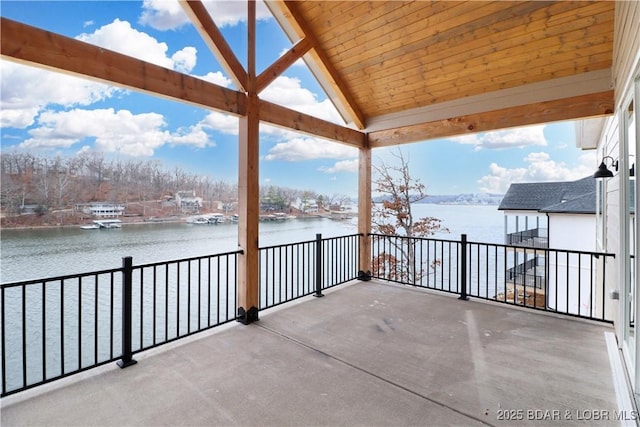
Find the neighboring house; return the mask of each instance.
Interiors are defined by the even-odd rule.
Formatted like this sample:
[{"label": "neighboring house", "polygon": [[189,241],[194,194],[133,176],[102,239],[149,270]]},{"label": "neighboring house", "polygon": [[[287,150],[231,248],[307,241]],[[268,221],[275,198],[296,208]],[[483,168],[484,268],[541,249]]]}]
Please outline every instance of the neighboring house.
[{"label": "neighboring house", "polygon": [[[551,247],[576,250],[595,251],[596,180],[591,176],[576,181],[564,182],[521,183],[512,184],[498,207],[505,215],[505,244],[545,248]],[[580,236],[575,234],[580,231]]]},{"label": "neighboring house", "polygon": [[315,200],[303,199],[299,198],[294,202],[293,206],[299,210],[304,213],[317,213],[319,210],[319,206]]},{"label": "neighboring house", "polygon": [[176,193],[175,200],[176,205],[180,210],[181,213],[186,213],[190,214],[195,213],[199,213],[202,206],[203,201],[201,197],[196,197],[195,191],[179,191]]},{"label": "neighboring house", "polygon": [[108,218],[123,216],[125,211],[125,206],[121,204],[114,203],[100,202],[95,202],[93,203],[77,205],[75,210],[80,210],[84,213],[93,216],[93,217]]},{"label": "neighboring house", "polygon": [[[591,176],[576,181],[512,184],[503,199],[498,209],[505,212],[505,244],[514,246],[508,258],[511,262],[506,272],[507,277],[516,288],[523,292],[528,288],[536,288],[536,297],[544,295],[544,305],[549,309],[561,308],[575,314],[588,309],[596,302],[589,300],[590,288],[597,273],[589,262],[582,260],[582,256],[574,251],[592,252],[596,251],[596,208],[597,204],[596,189],[596,180]],[[568,271],[568,276],[556,277],[556,271]],[[571,283],[577,283],[572,287],[566,286],[568,278]],[[572,250],[571,255],[558,249]],[[554,283],[555,287],[549,287],[548,283]],[[577,295],[584,296],[579,302]]]}]

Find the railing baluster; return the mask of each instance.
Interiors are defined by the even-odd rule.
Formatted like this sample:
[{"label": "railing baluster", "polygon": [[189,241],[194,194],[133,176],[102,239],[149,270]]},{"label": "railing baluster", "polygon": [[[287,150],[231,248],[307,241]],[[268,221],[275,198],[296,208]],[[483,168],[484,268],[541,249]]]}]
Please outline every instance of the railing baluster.
[{"label": "railing baluster", "polygon": [[319,297],[323,297],[322,290],[322,244],[322,234],[316,234],[316,245],[315,258],[316,264],[315,262],[316,267],[315,284],[315,292],[314,296]]},{"label": "railing baluster", "polygon": [[[41,320],[42,336],[42,381],[46,380],[46,283],[44,280],[42,283],[42,292],[41,296],[42,300],[42,316]],[[97,327],[96,329],[96,344],[97,342]],[[2,321],[4,326],[4,315]],[[96,345],[96,356],[97,354],[97,343]],[[4,351],[4,342],[3,344],[3,353]],[[2,331],[3,337],[4,335],[4,331]],[[96,323],[97,325],[97,318]]]},{"label": "railing baluster", "polygon": [[[94,278],[94,336],[94,365],[98,365],[98,349],[99,343],[98,339],[99,335],[99,318],[98,314],[99,312],[98,295],[99,297],[98,275],[95,275]],[[44,303],[44,291],[43,293],[43,305]],[[43,306],[43,313],[44,311],[44,304]],[[43,329],[43,336],[44,334],[44,327]]]},{"label": "railing baluster", "polygon": [[6,320],[5,293],[5,289],[3,286],[0,290],[0,315],[1,319],[0,326],[2,345],[2,362],[1,360],[2,368],[2,395],[4,396],[7,392],[7,371],[6,360],[7,356],[6,337]]},{"label": "railing baluster", "polygon": [[21,287],[21,299],[22,311],[21,315],[22,333],[22,368],[23,386],[27,387],[27,341],[26,337],[27,333],[26,307],[26,284]]}]

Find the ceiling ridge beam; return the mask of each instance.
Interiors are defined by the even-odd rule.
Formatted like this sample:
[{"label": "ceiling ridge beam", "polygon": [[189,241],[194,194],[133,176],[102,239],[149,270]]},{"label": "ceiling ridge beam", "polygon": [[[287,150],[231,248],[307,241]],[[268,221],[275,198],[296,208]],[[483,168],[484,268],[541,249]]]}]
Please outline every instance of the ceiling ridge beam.
[{"label": "ceiling ridge beam", "polygon": [[614,110],[614,90],[608,90],[601,92],[587,94],[541,102],[537,102],[465,115],[453,115],[449,117],[383,130],[375,131],[368,134],[369,143],[371,147],[381,147],[462,135],[552,122],[587,118],[603,116],[612,114]]},{"label": "ceiling ridge beam", "polygon": [[480,113],[489,109],[494,110],[550,101],[598,92],[603,92],[612,88],[612,73],[610,68],[567,77],[563,77],[482,94],[475,95],[396,113],[388,114],[370,118],[368,122],[367,132],[373,132],[413,125],[427,121],[429,122],[458,116],[462,116]]},{"label": "ceiling ridge beam", "polygon": [[0,16],[0,56],[7,59],[60,72],[64,72],[156,95],[239,116],[245,115],[246,107],[246,98],[243,93],[230,89],[163,67],[94,45],[4,18]]},{"label": "ceiling ridge beam", "polygon": [[299,59],[303,57],[312,47],[310,40],[305,37],[297,42],[296,44],[260,74],[257,78],[257,92],[259,93],[267,87],[272,82]]},{"label": "ceiling ridge beam", "polygon": [[220,64],[239,90],[247,92],[247,72],[238,59],[208,12],[200,0],[181,0],[179,1],[187,15]]},{"label": "ceiling ridge beam", "polygon": [[343,80],[334,68],[325,52],[321,49],[319,43],[311,31],[302,19],[294,6],[295,2],[287,1],[274,1],[264,0],[276,20],[291,40],[306,38],[311,43],[312,49],[310,53],[313,59],[312,61],[305,61],[313,75],[323,88],[345,121],[353,123],[359,129],[363,129],[366,125],[364,115]]}]

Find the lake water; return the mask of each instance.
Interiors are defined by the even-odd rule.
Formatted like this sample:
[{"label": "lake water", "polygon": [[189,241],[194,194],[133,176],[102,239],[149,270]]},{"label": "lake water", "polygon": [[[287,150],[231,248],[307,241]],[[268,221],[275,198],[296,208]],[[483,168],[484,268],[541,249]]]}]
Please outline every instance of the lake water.
[{"label": "lake water", "polygon": [[[0,261],[0,279],[2,283],[79,273],[121,267],[122,257],[132,256],[135,265],[233,251],[237,249],[237,224],[201,225],[182,223],[156,223],[154,224],[124,225],[120,230],[83,230],[79,228],[64,228],[21,230],[2,230],[0,237],[1,246]],[[415,217],[432,216],[443,220],[443,225],[451,230],[449,234],[438,234],[435,238],[458,240],[462,233],[466,233],[470,241],[503,243],[503,214],[497,210],[497,206],[483,206],[416,204],[413,208]],[[260,222],[260,247],[312,240],[318,232],[325,238],[357,233],[355,222],[316,218],[300,220],[295,219],[282,222]]]}]

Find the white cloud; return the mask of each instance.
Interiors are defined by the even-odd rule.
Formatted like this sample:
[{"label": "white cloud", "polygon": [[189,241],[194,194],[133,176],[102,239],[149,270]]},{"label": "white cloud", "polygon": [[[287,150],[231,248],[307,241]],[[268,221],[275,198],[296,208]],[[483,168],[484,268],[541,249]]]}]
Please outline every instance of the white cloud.
[{"label": "white cloud", "polygon": [[200,125],[205,128],[218,131],[225,134],[232,135],[238,135],[239,131],[239,119],[236,117],[230,115],[217,112],[210,112],[200,123]]},{"label": "white cloud", "polygon": [[547,146],[547,142],[543,132],[546,125],[536,125],[534,126],[522,127],[469,135],[452,138],[452,140],[462,144],[470,144],[475,146],[475,150],[488,149],[496,149],[513,148],[533,146]]},{"label": "white cloud", "polygon": [[493,162],[490,166],[490,173],[478,180],[480,191],[492,193],[505,193],[512,183],[529,182],[570,181],[580,179],[590,175],[595,171],[596,156],[594,152],[589,152],[582,154],[579,158],[579,163],[574,166],[569,166],[565,163],[552,160],[550,154],[543,152],[531,153],[523,159],[529,165],[519,168],[505,168]]},{"label": "white cloud", "polygon": [[232,85],[232,81],[228,78],[221,72],[217,71],[218,72],[210,72],[203,76],[193,76],[214,84],[225,87],[229,87]]},{"label": "white cloud", "polygon": [[304,137],[298,136],[285,142],[279,143],[274,146],[264,160],[281,160],[293,162],[317,159],[325,158],[334,159],[343,159],[356,157],[358,153],[356,148],[316,138]]},{"label": "white cloud", "polygon": [[132,28],[129,22],[116,19],[111,23],[103,26],[92,33],[83,33],[76,39],[89,43],[149,62],[170,69],[177,69],[183,72],[189,72],[196,64],[196,49],[192,47],[186,47],[171,56],[167,56],[168,50],[167,44],[159,41],[147,34]]},{"label": "white cloud", "polygon": [[342,119],[332,103],[327,99],[319,102],[316,95],[307,89],[303,88],[299,79],[284,76],[280,76],[273,81],[260,95],[262,99],[278,104],[303,113],[335,123],[344,124]]},{"label": "white cloud", "polygon": [[38,112],[46,106],[51,104],[67,106],[88,105],[110,97],[117,93],[122,91],[112,86],[60,73],[55,73],[42,69],[2,60],[0,64],[0,100],[2,107],[0,111],[0,126],[5,127],[25,128],[33,124]]},{"label": "white cloud", "polygon": [[188,73],[194,68],[196,64],[197,54],[197,50],[193,47],[188,46],[173,54],[171,58],[173,62],[173,66],[175,70],[184,73]]},{"label": "white cloud", "polygon": [[359,168],[359,162],[356,158],[351,160],[342,160],[337,162],[331,167],[323,167],[319,168],[320,171],[331,174],[335,173],[346,172],[353,173],[357,173]]},{"label": "white cloud", "polygon": [[134,114],[126,110],[117,111],[111,109],[87,110],[78,109],[62,112],[46,111],[41,114],[38,120],[38,127],[28,132],[31,137],[20,144],[21,148],[51,148],[70,147],[89,138],[95,139],[94,149],[99,151],[120,153],[133,156],[153,156],[154,150],[166,144],[174,144],[189,145],[200,147],[211,145],[206,134],[200,126],[182,129],[175,133],[164,130],[166,123],[162,115],[156,113]]},{"label": "white cloud", "polygon": [[[171,30],[176,29],[188,23],[189,21],[187,16],[177,0],[144,0],[143,5],[143,11],[138,21],[144,25],[148,25],[159,30]],[[234,26],[241,22],[246,22],[247,16],[247,5],[246,1],[204,1],[203,4],[218,26],[222,27],[229,26]],[[271,15],[264,3],[259,0],[256,4],[256,16],[258,20],[269,19]]]},{"label": "white cloud", "polygon": [[149,26],[158,30],[169,30],[176,29],[188,23],[189,20],[182,7],[177,0],[143,0],[143,11],[139,19],[139,23]]}]

